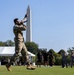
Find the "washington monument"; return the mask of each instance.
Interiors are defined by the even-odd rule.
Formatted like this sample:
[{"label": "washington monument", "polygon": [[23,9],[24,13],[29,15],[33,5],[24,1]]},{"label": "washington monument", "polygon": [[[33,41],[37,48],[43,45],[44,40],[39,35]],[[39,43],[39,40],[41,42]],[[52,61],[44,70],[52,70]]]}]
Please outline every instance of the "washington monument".
[{"label": "washington monument", "polygon": [[28,21],[26,25],[27,26],[26,33],[26,42],[32,42],[32,17],[31,13],[30,6],[28,6],[27,11],[28,16],[27,19]]}]

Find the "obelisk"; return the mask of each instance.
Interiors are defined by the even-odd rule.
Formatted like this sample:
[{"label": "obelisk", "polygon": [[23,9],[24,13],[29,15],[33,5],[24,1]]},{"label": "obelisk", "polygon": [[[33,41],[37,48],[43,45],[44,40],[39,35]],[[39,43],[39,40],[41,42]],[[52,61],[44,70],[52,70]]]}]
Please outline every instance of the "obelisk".
[{"label": "obelisk", "polygon": [[27,11],[28,16],[27,19],[28,20],[26,24],[27,27],[26,32],[26,42],[32,42],[32,17],[31,13],[30,6],[28,6]]}]

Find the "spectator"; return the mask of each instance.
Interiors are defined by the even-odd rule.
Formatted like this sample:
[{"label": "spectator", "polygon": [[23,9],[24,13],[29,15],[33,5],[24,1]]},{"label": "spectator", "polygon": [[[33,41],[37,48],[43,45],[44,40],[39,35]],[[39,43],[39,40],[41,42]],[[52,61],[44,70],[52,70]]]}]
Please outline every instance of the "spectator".
[{"label": "spectator", "polygon": [[37,54],[37,68],[39,64],[39,67],[41,67],[43,57],[41,52],[39,51]]},{"label": "spectator", "polygon": [[52,67],[53,65],[53,55],[51,51],[49,54],[49,66]]},{"label": "spectator", "polygon": [[45,51],[43,56],[44,60],[44,65],[45,67],[48,66],[48,53]]},{"label": "spectator", "polygon": [[62,53],[62,67],[63,69],[66,65],[66,69],[68,67],[67,62],[67,54],[66,53]]},{"label": "spectator", "polygon": [[74,63],[74,51],[72,51],[71,58],[71,69]]}]

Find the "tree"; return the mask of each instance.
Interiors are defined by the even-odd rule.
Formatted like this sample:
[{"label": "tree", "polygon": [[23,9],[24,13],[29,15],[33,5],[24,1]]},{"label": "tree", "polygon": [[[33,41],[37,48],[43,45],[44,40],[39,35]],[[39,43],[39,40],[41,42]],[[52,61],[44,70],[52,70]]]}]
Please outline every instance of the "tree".
[{"label": "tree", "polygon": [[61,65],[62,56],[60,54],[56,53],[54,54],[55,58],[55,65]]},{"label": "tree", "polygon": [[48,53],[52,52],[54,55],[55,51],[52,49],[51,48],[48,52]]},{"label": "tree", "polygon": [[73,50],[74,52],[74,47],[70,47],[72,48],[68,48],[67,53],[68,51],[68,63],[72,62],[71,61],[71,55]]},{"label": "tree", "polygon": [[43,54],[48,51],[47,50],[46,48],[38,48],[38,52],[39,51]]},{"label": "tree", "polygon": [[67,51],[70,56],[73,50],[74,52],[74,47],[71,47],[70,49],[69,47]]},{"label": "tree", "polygon": [[25,44],[28,50],[29,51],[35,54],[36,54],[36,53],[38,50],[38,44],[37,44],[34,42],[26,42]]},{"label": "tree", "polygon": [[7,46],[14,46],[14,42],[10,40],[7,40],[5,44]]},{"label": "tree", "polygon": [[0,46],[5,46],[5,42],[0,41]]},{"label": "tree", "polygon": [[58,53],[58,54],[65,53],[65,50],[61,49]]}]

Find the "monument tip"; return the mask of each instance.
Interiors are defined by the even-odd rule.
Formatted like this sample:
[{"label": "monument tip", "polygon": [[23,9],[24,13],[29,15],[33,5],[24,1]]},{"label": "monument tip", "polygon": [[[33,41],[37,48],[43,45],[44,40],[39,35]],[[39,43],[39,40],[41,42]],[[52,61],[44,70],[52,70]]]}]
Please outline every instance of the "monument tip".
[{"label": "monument tip", "polygon": [[30,9],[30,5],[29,4],[27,9]]}]

